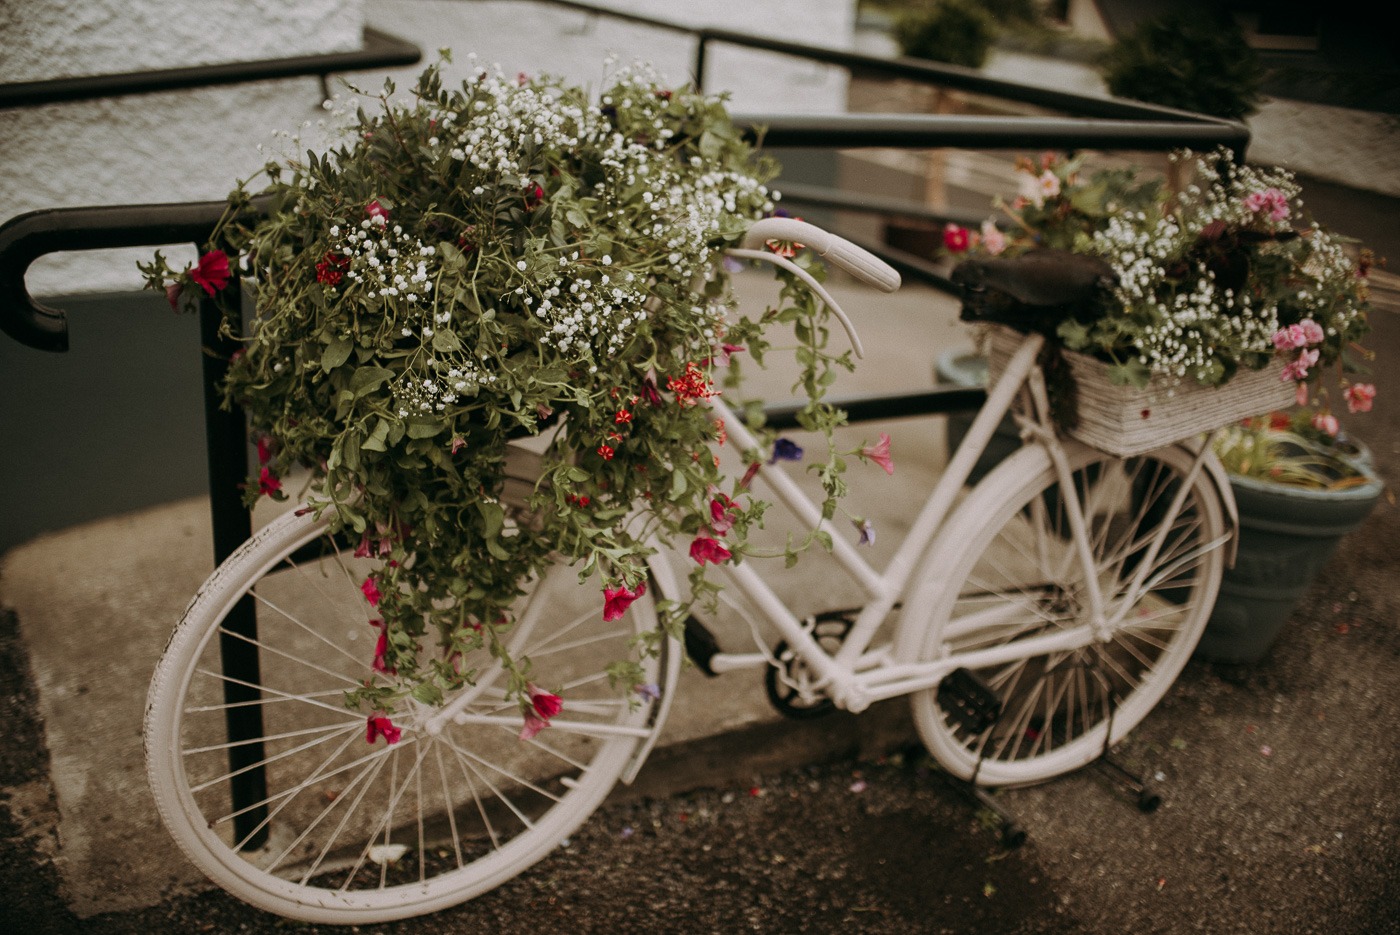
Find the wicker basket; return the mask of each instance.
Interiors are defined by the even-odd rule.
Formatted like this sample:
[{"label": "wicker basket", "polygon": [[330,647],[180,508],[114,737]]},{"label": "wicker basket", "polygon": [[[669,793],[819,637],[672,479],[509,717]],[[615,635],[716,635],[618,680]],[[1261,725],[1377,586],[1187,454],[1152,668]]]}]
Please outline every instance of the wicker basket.
[{"label": "wicker basket", "polygon": [[[1282,361],[1275,361],[1261,371],[1241,371],[1224,387],[1209,387],[1187,382],[1168,387],[1156,377],[1145,389],[1111,383],[1107,364],[1076,352],[1065,351],[1064,356],[1076,385],[1078,425],[1068,433],[1093,447],[1121,457],[1130,457],[1246,418],[1294,404],[1295,385],[1282,379]],[[987,351],[990,386],[1000,375],[1024,337],[1018,331],[1000,326],[990,326]]]}]

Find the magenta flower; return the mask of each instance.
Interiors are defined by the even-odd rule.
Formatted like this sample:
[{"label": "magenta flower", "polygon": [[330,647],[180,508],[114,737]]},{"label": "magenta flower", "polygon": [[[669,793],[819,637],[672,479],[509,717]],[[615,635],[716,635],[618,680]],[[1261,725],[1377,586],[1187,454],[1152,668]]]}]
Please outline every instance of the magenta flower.
[{"label": "magenta flower", "polygon": [[708,561],[713,564],[719,564],[731,558],[733,554],[715,539],[708,537],[700,536],[693,541],[690,547],[689,554],[698,564],[703,565]]},{"label": "magenta flower", "polygon": [[382,226],[387,224],[389,213],[387,209],[381,205],[379,201],[376,199],[370,202],[366,207],[366,213],[375,224]]},{"label": "magenta flower", "polygon": [[388,649],[387,627],[382,619],[374,619],[370,621],[370,625],[379,631],[371,667],[374,672],[390,675],[396,675],[396,668],[389,665],[386,660]]},{"label": "magenta flower", "polygon": [[604,622],[610,622],[623,616],[634,601],[646,592],[646,583],[641,581],[633,591],[624,587],[620,588],[605,588],[604,593],[605,603],[603,616]]},{"label": "magenta flower", "polygon": [[890,436],[886,433],[881,433],[877,445],[863,447],[860,453],[862,457],[877,464],[885,470],[887,474],[893,475],[894,471],[890,449]]},{"label": "magenta flower", "polygon": [[259,492],[264,495],[272,496],[281,490],[282,484],[279,478],[273,473],[269,467],[263,466],[260,471],[259,480]]},{"label": "magenta flower", "polygon": [[994,220],[988,219],[981,224],[981,243],[986,252],[994,256],[1000,255],[1007,248],[1007,240],[1005,235],[997,226]]},{"label": "magenta flower", "polygon": [[176,281],[167,285],[165,291],[166,297],[173,311],[179,312],[179,302],[182,291],[182,285]]},{"label": "magenta flower", "polygon": [[761,469],[762,465],[759,461],[749,464],[738,485],[740,490],[746,490]]},{"label": "magenta flower", "polygon": [[1349,413],[1360,413],[1370,411],[1376,394],[1375,386],[1371,384],[1354,384],[1346,387],[1345,394]]},{"label": "magenta flower", "polygon": [[970,232],[965,228],[949,221],[945,227],[943,233],[944,248],[953,253],[965,252],[970,244]]},{"label": "magenta flower", "polygon": [[210,296],[226,287],[231,275],[228,257],[222,250],[214,250],[201,256],[197,264],[190,271],[191,278]]},{"label": "magenta flower", "polygon": [[711,528],[716,534],[722,536],[732,527],[738,507],[730,498],[722,493],[718,493],[712,500],[710,505],[711,519]]},{"label": "magenta flower", "polygon": [[544,691],[533,684],[527,684],[527,692],[535,714],[548,724],[549,720],[560,712],[563,706],[560,696]]},{"label": "magenta flower", "polygon": [[382,598],[382,595],[372,578],[366,578],[361,587],[362,593],[371,606],[377,606]]},{"label": "magenta flower", "polygon": [[395,726],[389,718],[381,715],[372,715],[367,719],[366,742],[372,745],[381,735],[386,741],[388,745],[396,744],[401,739],[401,729]]}]

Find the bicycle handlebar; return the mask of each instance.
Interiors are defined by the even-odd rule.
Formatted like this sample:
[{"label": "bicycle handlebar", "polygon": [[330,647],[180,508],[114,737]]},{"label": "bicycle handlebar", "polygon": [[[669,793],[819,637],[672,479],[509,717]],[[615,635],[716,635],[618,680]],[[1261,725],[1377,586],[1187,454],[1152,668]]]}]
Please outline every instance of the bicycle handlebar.
[{"label": "bicycle handlebar", "polygon": [[884,292],[893,292],[901,286],[901,276],[895,269],[865,249],[810,223],[793,218],[772,217],[759,220],[750,227],[743,240],[742,246],[747,249],[761,248],[768,239],[799,242],[819,255],[864,282]]}]

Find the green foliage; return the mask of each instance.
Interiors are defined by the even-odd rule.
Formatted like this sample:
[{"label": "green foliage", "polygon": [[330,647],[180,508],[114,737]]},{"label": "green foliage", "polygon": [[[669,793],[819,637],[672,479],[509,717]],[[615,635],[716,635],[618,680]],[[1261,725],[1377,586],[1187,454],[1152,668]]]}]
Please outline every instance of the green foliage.
[{"label": "green foliage", "polygon": [[[558,555],[598,582],[601,614],[604,588],[634,589],[645,581],[652,540],[704,534],[718,490],[737,500],[725,544],[736,557],[745,555],[744,533],[764,505],[721,475],[714,451],[724,432],[702,400],[713,391],[716,352],[729,332],[757,341],[767,327],[793,327],[813,427],[828,432],[840,420],[819,402],[830,367],[849,364],[826,349],[825,308],[786,271],[785,305],[757,323],[736,314],[721,256],[755,220],[774,211],[774,164],[746,142],[718,97],[661,87],[645,68],[613,74],[597,99],[553,77],[517,78],[479,69],[457,88],[445,87],[434,65],[405,100],[387,87],[374,106],[351,113],[342,144],[268,167],[270,210],[256,221],[240,211],[252,195],[240,184],[205,256],[223,250],[257,292],[257,312],[240,337],[245,350],[231,362],[226,395],[245,409],[260,440],[261,473],[248,490],[280,496],[279,483],[297,465],[311,470],[308,504],[380,563],[364,585],[386,627],[381,663],[352,701],[380,707],[405,694],[433,702],[495,657],[507,666],[516,693],[526,685],[528,660],[510,660],[501,637],[522,584]],[[507,496],[516,440],[538,436],[546,444],[532,494]],[[172,271],[159,256],[144,267],[150,287],[197,294],[196,270]],[[804,252],[794,260],[819,277],[820,265]],[[620,662],[613,673],[622,679],[640,670]],[[680,605],[667,605],[669,619],[683,619]]]},{"label": "green foliage", "polygon": [[1113,95],[1229,119],[1242,119],[1258,111],[1265,70],[1233,21],[1226,15],[1213,16],[1200,10],[1175,13],[1147,22],[1112,45],[1099,63],[1108,89]]},{"label": "green foliage", "polygon": [[903,55],[972,68],[981,68],[997,34],[997,23],[981,6],[969,0],[936,0],[931,4],[902,11],[895,20],[894,35]]}]

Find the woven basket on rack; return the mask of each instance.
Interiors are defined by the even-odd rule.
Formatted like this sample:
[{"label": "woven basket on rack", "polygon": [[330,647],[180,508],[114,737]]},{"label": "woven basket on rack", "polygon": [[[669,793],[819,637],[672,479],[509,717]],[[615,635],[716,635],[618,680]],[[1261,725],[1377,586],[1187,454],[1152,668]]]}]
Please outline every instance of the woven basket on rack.
[{"label": "woven basket on rack", "polygon": [[[1208,387],[1187,381],[1170,387],[1157,377],[1145,388],[1113,384],[1107,364],[1076,352],[1063,352],[1076,386],[1078,424],[1068,434],[1098,449],[1122,457],[1132,456],[1294,403],[1295,385],[1282,379],[1282,361],[1275,361],[1261,371],[1241,371],[1222,387]],[[996,381],[1024,337],[1018,331],[1000,326],[990,326],[987,349],[989,386]]]}]

